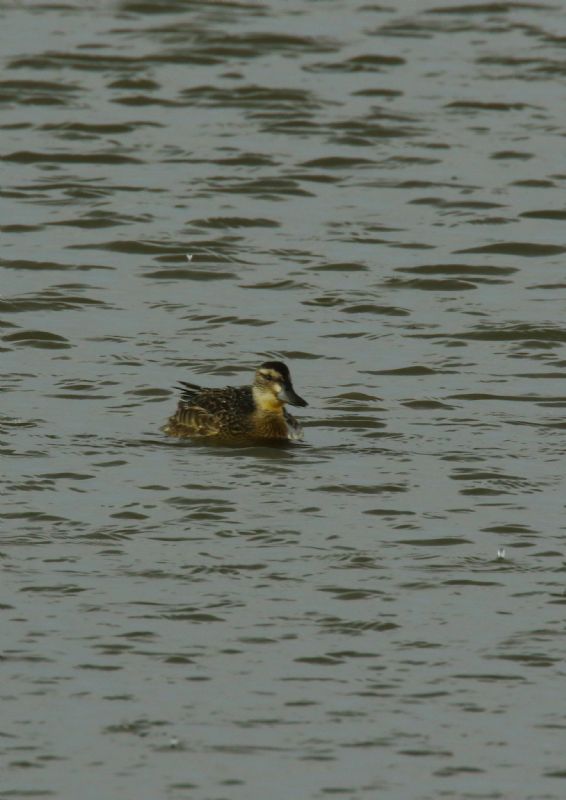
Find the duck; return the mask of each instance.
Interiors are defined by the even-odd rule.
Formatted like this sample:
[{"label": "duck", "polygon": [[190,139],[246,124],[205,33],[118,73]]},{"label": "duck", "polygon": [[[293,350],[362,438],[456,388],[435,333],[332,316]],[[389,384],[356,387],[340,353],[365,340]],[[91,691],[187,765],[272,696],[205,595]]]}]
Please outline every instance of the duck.
[{"label": "duck", "polygon": [[303,430],[299,422],[285,408],[286,404],[305,408],[309,404],[295,392],[288,367],[281,361],[269,361],[263,363],[257,368],[252,385],[220,388],[205,388],[183,381],[179,382],[181,397],[176,410],[162,429],[168,435],[182,438],[195,437],[231,441],[271,440],[280,442],[287,441],[300,441],[303,437]]}]

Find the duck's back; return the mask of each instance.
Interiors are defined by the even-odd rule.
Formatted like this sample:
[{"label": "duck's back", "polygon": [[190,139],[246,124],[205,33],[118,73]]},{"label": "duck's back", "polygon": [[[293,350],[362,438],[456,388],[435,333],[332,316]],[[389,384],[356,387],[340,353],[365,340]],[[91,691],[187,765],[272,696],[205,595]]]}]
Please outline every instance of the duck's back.
[{"label": "duck's back", "polygon": [[182,384],[184,388],[175,414],[169,419],[164,429],[166,433],[176,436],[215,436],[236,437],[248,435],[251,431],[255,407],[251,386],[229,387],[221,389],[205,389],[187,384]]}]

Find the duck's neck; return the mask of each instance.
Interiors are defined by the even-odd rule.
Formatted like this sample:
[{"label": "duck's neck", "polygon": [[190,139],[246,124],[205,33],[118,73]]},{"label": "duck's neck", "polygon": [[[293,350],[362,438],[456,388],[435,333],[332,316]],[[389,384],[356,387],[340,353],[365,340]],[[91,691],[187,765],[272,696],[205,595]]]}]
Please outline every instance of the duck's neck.
[{"label": "duck's neck", "polygon": [[253,386],[253,395],[256,406],[260,411],[282,414],[284,403],[271,392],[263,390],[257,386]]}]

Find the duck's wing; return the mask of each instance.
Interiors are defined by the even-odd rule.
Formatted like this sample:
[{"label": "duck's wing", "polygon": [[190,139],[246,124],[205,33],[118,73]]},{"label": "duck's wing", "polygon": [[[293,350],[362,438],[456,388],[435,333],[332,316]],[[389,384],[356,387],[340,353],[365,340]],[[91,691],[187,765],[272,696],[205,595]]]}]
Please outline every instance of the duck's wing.
[{"label": "duck's wing", "polygon": [[189,404],[185,401],[181,400],[178,405],[177,410],[169,422],[170,432],[180,436],[185,435],[214,436],[218,435],[221,430],[221,421],[216,414],[206,408],[193,403]]},{"label": "duck's wing", "polygon": [[190,384],[183,384],[183,392],[175,416],[178,425],[182,426],[185,431],[202,436],[237,435],[246,427],[249,416],[254,410],[252,395],[250,387],[228,387],[221,389],[200,389]]},{"label": "duck's wing", "polygon": [[178,387],[181,393],[181,399],[186,402],[193,402],[197,396],[203,391],[201,386],[188,382],[180,381]]},{"label": "duck's wing", "polygon": [[223,389],[203,389],[193,384],[182,382],[180,385],[181,397],[175,413],[169,420],[163,431],[171,435],[182,436],[238,436],[247,429],[250,417],[255,409],[251,387],[227,387]]}]

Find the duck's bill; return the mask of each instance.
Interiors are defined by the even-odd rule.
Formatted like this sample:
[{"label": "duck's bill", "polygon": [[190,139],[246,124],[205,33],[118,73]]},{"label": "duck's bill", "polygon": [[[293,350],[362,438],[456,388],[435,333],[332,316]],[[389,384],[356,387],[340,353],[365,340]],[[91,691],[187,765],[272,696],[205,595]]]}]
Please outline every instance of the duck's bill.
[{"label": "duck's bill", "polygon": [[285,402],[295,406],[305,407],[309,404],[295,392],[291,384],[286,385],[282,387],[282,388],[278,394],[279,399]]}]

